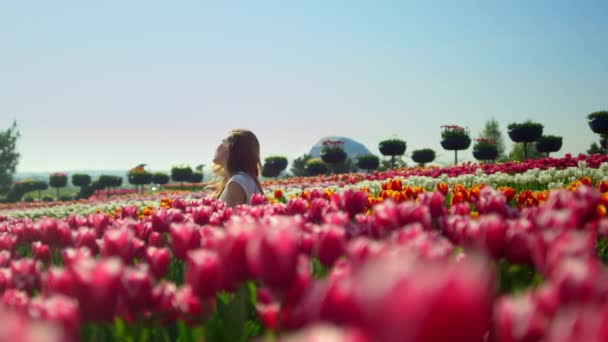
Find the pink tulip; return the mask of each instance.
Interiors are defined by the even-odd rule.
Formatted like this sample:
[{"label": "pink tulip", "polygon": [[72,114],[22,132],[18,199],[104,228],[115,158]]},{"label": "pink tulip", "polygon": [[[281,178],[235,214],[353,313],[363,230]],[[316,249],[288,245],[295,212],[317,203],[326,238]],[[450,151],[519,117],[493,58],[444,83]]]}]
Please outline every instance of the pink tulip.
[{"label": "pink tulip", "polygon": [[25,291],[29,293],[40,288],[41,277],[39,265],[32,259],[11,260],[10,266],[13,285],[16,289]]},{"label": "pink tulip", "polygon": [[307,211],[307,205],[306,201],[300,198],[293,198],[295,199],[290,199],[286,204],[286,211],[287,215],[304,215]]},{"label": "pink tulip", "polygon": [[168,324],[174,321],[177,317],[177,313],[175,305],[176,288],[175,284],[162,280],[153,290],[153,312],[160,317],[160,321],[165,324]]},{"label": "pink tulip", "polygon": [[1,300],[2,305],[6,307],[11,308],[18,312],[26,312],[30,302],[30,299],[25,291],[21,291],[17,289],[10,289],[5,291],[2,295]]},{"label": "pink tulip", "polygon": [[51,252],[48,246],[49,245],[45,245],[38,241],[39,242],[33,242],[31,247],[34,259],[45,263],[50,261],[51,259]]},{"label": "pink tulip", "polygon": [[528,294],[517,297],[504,297],[498,300],[495,305],[494,326],[495,341],[500,342],[518,342],[541,341],[549,327],[551,317],[546,316],[535,303],[533,298]]},{"label": "pink tulip", "polygon": [[223,277],[221,261],[219,256],[216,252],[200,249],[196,250],[191,250],[188,254],[185,272],[185,283],[191,286],[195,294],[204,300],[215,296],[216,292],[221,288]]},{"label": "pink tulip", "polygon": [[77,261],[84,258],[88,258],[93,255],[90,249],[84,247],[79,248],[64,248],[61,252],[63,263],[67,266],[71,265]]},{"label": "pink tulip", "polygon": [[97,240],[97,235],[94,229],[89,228],[85,227],[80,227],[77,231],[73,233],[73,246],[78,248],[85,247],[92,251],[95,255],[99,249],[97,243],[96,238]]},{"label": "pink tulip", "polygon": [[320,223],[324,221],[324,217],[330,209],[329,204],[325,199],[319,198],[310,201],[310,207],[305,215],[306,218],[309,222]]},{"label": "pink tulip", "polygon": [[322,264],[329,267],[341,256],[345,253],[346,249],[345,233],[343,228],[333,225],[324,225],[321,232],[319,233],[319,237],[317,241],[316,254]]},{"label": "pink tulip", "polygon": [[435,191],[431,193],[424,193],[419,195],[420,203],[426,206],[428,206],[432,217],[437,217],[445,215],[447,213],[447,209],[445,203],[445,197],[440,191]]},{"label": "pink tulip", "polygon": [[171,244],[171,250],[174,256],[179,259],[185,260],[187,254],[190,250],[198,248],[200,245],[200,233],[197,226],[187,223],[183,224],[177,223],[179,224],[172,224],[170,228]]},{"label": "pink tulip", "polygon": [[79,337],[82,322],[81,321],[77,302],[71,298],[59,295],[56,295],[48,298],[37,297],[30,302],[29,308],[29,312],[31,316],[40,318],[61,325],[66,338],[72,341],[77,341]]},{"label": "pink tulip", "polygon": [[101,254],[105,257],[117,256],[121,258],[125,264],[131,263],[137,252],[137,247],[143,247],[143,243],[138,243],[139,239],[135,238],[134,233],[130,230],[121,228],[119,229],[110,229],[105,232],[103,239],[103,245],[101,249]]},{"label": "pink tulip", "polygon": [[289,221],[285,220],[275,226],[260,231],[258,236],[254,237],[247,247],[247,260],[250,270],[266,285],[273,288],[288,288],[295,282],[296,276],[300,238],[298,233],[288,225]]},{"label": "pink tulip", "polygon": [[170,253],[168,249],[164,248],[159,248],[151,246],[146,249],[146,260],[150,268],[151,272],[156,278],[160,278],[164,277],[168,270],[170,261]]},{"label": "pink tulip", "polygon": [[154,232],[150,232],[147,239],[148,245],[158,247],[163,247],[167,245],[167,241],[164,233]]},{"label": "pink tulip", "polygon": [[11,260],[11,252],[8,250],[0,250],[0,267],[7,267],[9,264]]},{"label": "pink tulip", "polygon": [[121,278],[123,271],[123,266],[119,259],[115,258],[108,258],[98,261],[91,259],[81,259],[75,262],[71,267],[71,272],[73,273],[77,290],[76,300],[78,300],[81,312],[85,320],[98,321],[111,321],[116,311],[121,285]]},{"label": "pink tulip", "polygon": [[203,313],[203,306],[201,302],[201,299],[197,296],[189,285],[186,285],[176,291],[175,296],[173,300],[173,305],[183,320],[192,324],[197,324],[200,320]]},{"label": "pink tulip", "polygon": [[42,275],[42,291],[45,295],[60,294],[70,297],[76,297],[77,290],[73,273],[68,269],[64,269],[56,267],[51,267]]},{"label": "pink tulip", "polygon": [[368,203],[368,193],[360,191],[347,190],[340,194],[333,194],[331,198],[332,204],[339,209],[344,211],[352,218],[359,213],[363,213],[367,207]]}]

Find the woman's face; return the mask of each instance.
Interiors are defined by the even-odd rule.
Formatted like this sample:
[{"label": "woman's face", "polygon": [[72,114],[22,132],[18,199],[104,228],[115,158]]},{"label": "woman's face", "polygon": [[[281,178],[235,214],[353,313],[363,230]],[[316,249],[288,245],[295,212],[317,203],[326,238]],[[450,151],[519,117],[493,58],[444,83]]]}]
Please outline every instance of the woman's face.
[{"label": "woman's face", "polygon": [[228,145],[225,139],[224,139],[218,147],[217,147],[213,161],[215,163],[224,166],[226,165],[228,157]]}]

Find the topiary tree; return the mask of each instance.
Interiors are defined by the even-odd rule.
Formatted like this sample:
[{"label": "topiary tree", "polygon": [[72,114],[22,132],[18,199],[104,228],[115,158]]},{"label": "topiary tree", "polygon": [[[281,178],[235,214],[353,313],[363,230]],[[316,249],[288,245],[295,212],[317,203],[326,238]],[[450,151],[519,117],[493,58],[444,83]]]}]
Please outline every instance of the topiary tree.
[{"label": "topiary tree", "polygon": [[192,183],[192,189],[194,192],[195,188],[195,184],[203,181],[203,173],[198,171],[194,171],[196,172],[193,172],[190,178],[189,182]]},{"label": "topiary tree", "polygon": [[436,156],[434,150],[427,148],[424,149],[414,150],[411,157],[413,161],[417,163],[419,166],[424,167],[426,163],[430,163],[434,161]]},{"label": "topiary tree", "polygon": [[406,149],[406,141],[396,138],[392,138],[390,139],[384,140],[379,143],[379,150],[382,155],[391,157],[391,168],[395,168],[395,158],[400,157],[405,153]]},{"label": "topiary tree", "polygon": [[280,156],[271,156],[266,158],[265,159],[264,164],[262,168],[262,176],[269,178],[276,178],[288,167],[288,162],[287,158]]},{"label": "topiary tree", "polygon": [[38,199],[41,200],[41,192],[48,189],[48,187],[49,187],[47,183],[43,181],[36,180],[31,183],[31,188],[33,191],[37,191],[38,195]]},{"label": "topiary tree", "polygon": [[323,143],[323,148],[321,152],[321,159],[327,164],[332,166],[332,172],[336,173],[335,172],[335,165],[343,163],[347,160],[347,155],[343,148],[343,141],[336,140],[336,141],[329,140],[325,140]]},{"label": "topiary tree", "polygon": [[49,185],[54,188],[56,189],[56,198],[58,199],[60,198],[59,193],[59,189],[67,186],[67,175],[64,173],[54,173],[49,176]]},{"label": "topiary tree", "polygon": [[171,177],[173,181],[180,182],[180,188],[183,189],[183,183],[185,182],[189,182],[192,176],[193,171],[191,167],[188,165],[177,165],[172,167],[171,172]]},{"label": "topiary tree", "polygon": [[106,189],[107,193],[107,196],[110,197],[110,189],[113,187],[120,187],[122,184],[122,177],[109,175],[101,175],[98,180],[97,184],[100,189]]},{"label": "topiary tree", "polygon": [[91,183],[91,179],[90,175],[77,173],[72,175],[72,183],[74,186],[81,187],[85,187],[90,185]]},{"label": "topiary tree", "polygon": [[508,134],[512,141],[516,143],[523,143],[524,156],[524,160],[528,160],[528,155],[527,144],[533,142],[537,140],[542,136],[543,130],[543,125],[539,123],[528,120],[528,121],[521,123],[512,123],[508,125]]},{"label": "topiary tree", "polygon": [[440,127],[443,129],[441,137],[442,137],[441,144],[444,149],[454,151],[455,155],[455,165],[458,162],[457,153],[460,150],[464,150],[468,149],[471,143],[470,135],[468,130],[462,127],[455,125],[446,125]]},{"label": "topiary tree", "polygon": [[366,170],[368,173],[379,168],[380,162],[379,158],[377,156],[369,154],[369,155],[358,156],[357,159],[357,166],[361,169]]},{"label": "topiary tree", "polygon": [[136,187],[136,189],[139,188],[140,193],[143,193],[144,187],[145,185],[150,184],[153,180],[153,175],[149,172],[145,170],[143,166],[139,166],[129,170],[128,175],[128,182]]},{"label": "topiary tree", "polygon": [[563,138],[559,136],[551,135],[545,135],[547,136],[542,136],[537,140],[535,145],[536,149],[539,153],[546,153],[546,156],[549,157],[550,153],[559,151],[561,149],[563,142]]},{"label": "topiary tree", "polygon": [[490,139],[482,138],[476,139],[476,143],[473,148],[473,157],[479,161],[487,162],[491,160],[494,160],[498,157],[499,153],[496,142]]},{"label": "topiary tree", "polygon": [[72,184],[81,188],[75,198],[86,198],[90,196],[94,191],[91,186],[91,177],[87,174],[78,173],[72,175]]},{"label": "topiary tree", "polygon": [[168,174],[161,172],[157,172],[153,174],[152,175],[152,182],[159,185],[164,185],[168,183],[170,179]]},{"label": "topiary tree", "polygon": [[327,170],[327,166],[322,159],[318,158],[313,158],[306,162],[306,166],[305,166],[307,174],[311,176],[315,176],[317,175],[324,174]]},{"label": "topiary tree", "polygon": [[608,111],[598,111],[592,113],[587,116],[588,123],[592,131],[600,136],[602,141],[601,143],[606,153],[608,145],[607,141],[608,135]]}]

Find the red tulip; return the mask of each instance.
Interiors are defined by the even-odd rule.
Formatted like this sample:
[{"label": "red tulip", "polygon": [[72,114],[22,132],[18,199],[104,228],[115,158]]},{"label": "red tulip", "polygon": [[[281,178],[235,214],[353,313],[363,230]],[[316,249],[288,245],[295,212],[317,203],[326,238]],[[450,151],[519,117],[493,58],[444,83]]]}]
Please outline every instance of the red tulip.
[{"label": "red tulip", "polygon": [[169,267],[170,257],[170,253],[168,249],[165,248],[149,247],[146,250],[146,260],[148,264],[153,275],[157,278],[162,278],[167,272]]},{"label": "red tulip", "polygon": [[97,243],[97,235],[94,229],[89,228],[85,227],[80,227],[73,235],[73,246],[78,248],[81,247],[85,247],[92,251],[95,255],[99,249]]}]

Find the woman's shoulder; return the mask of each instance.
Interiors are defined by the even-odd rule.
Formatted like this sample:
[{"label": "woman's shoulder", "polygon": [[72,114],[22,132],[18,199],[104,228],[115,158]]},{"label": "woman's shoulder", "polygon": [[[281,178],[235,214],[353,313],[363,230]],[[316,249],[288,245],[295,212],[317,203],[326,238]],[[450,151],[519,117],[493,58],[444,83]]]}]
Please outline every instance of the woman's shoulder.
[{"label": "woman's shoulder", "polygon": [[232,175],[228,182],[234,181],[235,182],[241,185],[248,193],[252,193],[256,192],[257,186],[256,182],[252,176],[246,173],[242,172],[235,173],[237,174]]}]

